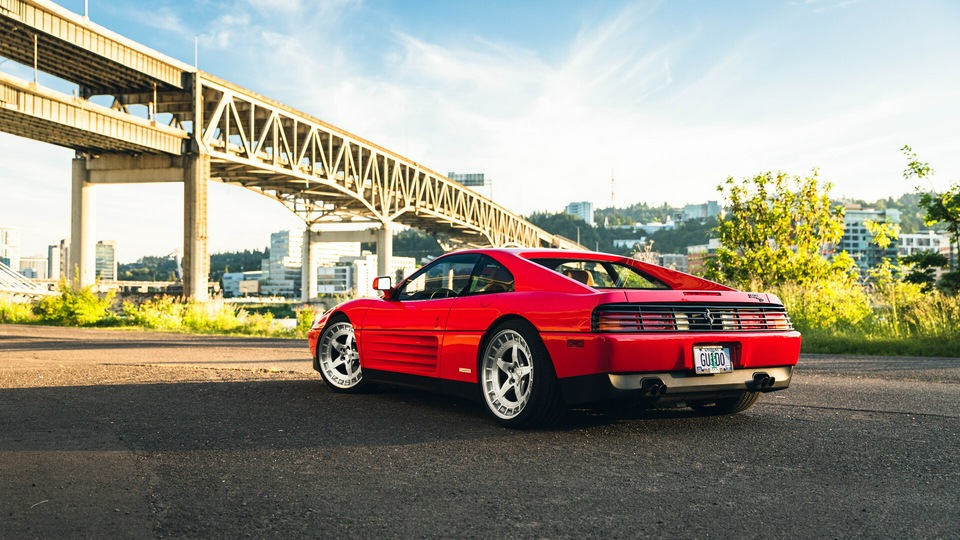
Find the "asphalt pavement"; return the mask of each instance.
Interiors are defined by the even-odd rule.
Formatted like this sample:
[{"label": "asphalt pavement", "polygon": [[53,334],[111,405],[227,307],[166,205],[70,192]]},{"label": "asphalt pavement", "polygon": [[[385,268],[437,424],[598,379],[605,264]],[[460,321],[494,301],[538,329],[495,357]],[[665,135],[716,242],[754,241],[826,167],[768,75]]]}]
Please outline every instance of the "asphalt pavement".
[{"label": "asphalt pavement", "polygon": [[496,426],[479,404],[415,391],[387,389],[357,396],[329,392],[312,371],[304,341],[0,325],[0,538],[315,538],[958,538],[960,528],[960,359],[803,356],[789,390],[764,396],[754,408],[733,417],[702,417],[688,410],[640,411],[627,409],[573,410],[560,426],[546,430],[512,431]]}]

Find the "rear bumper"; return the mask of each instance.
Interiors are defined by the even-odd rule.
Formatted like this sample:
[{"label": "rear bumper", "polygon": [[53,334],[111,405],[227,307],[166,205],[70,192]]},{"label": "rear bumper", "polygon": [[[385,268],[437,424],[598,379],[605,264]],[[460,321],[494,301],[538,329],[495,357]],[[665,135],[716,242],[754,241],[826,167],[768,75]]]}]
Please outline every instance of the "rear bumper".
[{"label": "rear bumper", "polygon": [[618,399],[645,398],[654,401],[673,402],[735,395],[745,391],[769,392],[786,389],[791,381],[793,366],[739,369],[732,372],[707,375],[695,375],[689,372],[652,372],[621,374],[600,374],[558,379],[565,403],[572,404]]}]

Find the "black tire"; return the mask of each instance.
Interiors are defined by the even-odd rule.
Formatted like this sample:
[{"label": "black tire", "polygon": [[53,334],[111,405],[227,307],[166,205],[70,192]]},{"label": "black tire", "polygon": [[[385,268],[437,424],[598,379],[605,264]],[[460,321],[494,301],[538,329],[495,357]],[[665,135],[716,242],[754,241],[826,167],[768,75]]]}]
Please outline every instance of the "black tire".
[{"label": "black tire", "polygon": [[565,408],[560,395],[558,382],[549,354],[535,329],[527,323],[519,321],[509,321],[499,325],[491,332],[480,357],[478,373],[482,401],[498,423],[503,426],[516,429],[548,426],[559,420]]},{"label": "black tire", "polygon": [[317,344],[317,363],[321,377],[329,388],[335,392],[348,393],[357,393],[367,388],[367,383],[363,378],[362,369],[354,335],[353,325],[346,318],[340,317],[329,322],[319,337]]},{"label": "black tire", "polygon": [[752,407],[758,400],[761,394],[760,392],[743,391],[740,395],[728,398],[723,398],[712,401],[703,401],[690,403],[690,407],[701,413],[709,415],[726,415],[739,413]]}]

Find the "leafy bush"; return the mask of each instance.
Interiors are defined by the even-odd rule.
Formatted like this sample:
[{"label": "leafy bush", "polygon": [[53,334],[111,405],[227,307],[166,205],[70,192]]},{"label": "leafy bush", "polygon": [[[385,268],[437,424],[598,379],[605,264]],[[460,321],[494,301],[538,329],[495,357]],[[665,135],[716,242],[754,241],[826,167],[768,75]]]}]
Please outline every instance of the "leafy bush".
[{"label": "leafy bush", "polygon": [[33,314],[32,307],[32,303],[18,302],[11,299],[0,297],[0,324],[19,324],[36,322],[36,318]]},{"label": "leafy bush", "polygon": [[315,319],[322,312],[318,309],[309,305],[305,305],[296,310],[297,318],[296,334],[299,336],[305,336],[312,326]]},{"label": "leafy bush", "polygon": [[69,326],[101,326],[115,324],[118,319],[110,310],[114,303],[116,294],[114,290],[100,295],[94,291],[92,286],[84,286],[62,279],[59,284],[60,295],[43,297],[33,306],[33,312],[41,322]]},{"label": "leafy bush", "polygon": [[281,329],[275,328],[273,314],[249,313],[242,309],[222,301],[216,301],[205,303],[182,301],[176,298],[164,296],[148,300],[138,304],[127,301],[123,306],[123,313],[128,323],[137,326],[159,330],[196,332],[201,333],[234,333],[254,335],[275,335],[284,333]]},{"label": "leafy bush", "polygon": [[862,286],[855,282],[835,281],[831,283],[810,283],[803,285],[789,284],[780,287],[774,290],[783,302],[795,327],[801,331],[857,327],[872,315],[870,299]]}]

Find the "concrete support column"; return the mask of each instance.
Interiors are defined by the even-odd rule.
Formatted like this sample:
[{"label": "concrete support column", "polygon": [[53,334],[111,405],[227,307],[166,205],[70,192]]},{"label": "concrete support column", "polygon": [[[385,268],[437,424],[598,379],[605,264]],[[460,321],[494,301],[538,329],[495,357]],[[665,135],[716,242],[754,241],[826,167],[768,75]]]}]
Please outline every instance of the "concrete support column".
[{"label": "concrete support column", "polygon": [[95,281],[95,254],[96,250],[95,229],[95,202],[93,186],[89,181],[89,172],[86,165],[86,158],[75,158],[72,163],[72,198],[70,259],[67,277],[81,286],[93,285]]},{"label": "concrete support column", "polygon": [[318,296],[317,264],[316,263],[316,251],[315,247],[318,239],[318,233],[313,230],[313,226],[308,224],[304,233],[302,252],[302,273],[301,278],[302,288],[301,301],[308,302]]},{"label": "concrete support column", "polygon": [[208,187],[210,172],[209,157],[200,153],[185,157],[184,180],[184,224],[183,293],[186,298],[201,302],[208,301],[208,287],[210,264],[208,249],[208,211],[207,207]]},{"label": "concrete support column", "polygon": [[391,266],[393,247],[393,230],[392,223],[388,222],[383,222],[381,227],[377,232],[377,276],[383,276],[390,275],[392,278]]}]

